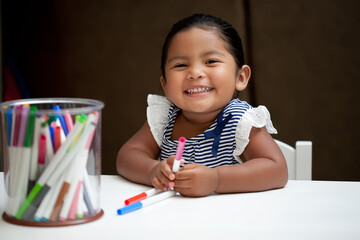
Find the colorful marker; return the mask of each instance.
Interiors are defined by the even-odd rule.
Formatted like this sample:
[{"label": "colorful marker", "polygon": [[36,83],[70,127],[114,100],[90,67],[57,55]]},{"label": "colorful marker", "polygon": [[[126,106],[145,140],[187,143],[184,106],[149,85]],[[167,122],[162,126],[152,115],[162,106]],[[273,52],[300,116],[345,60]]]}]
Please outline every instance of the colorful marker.
[{"label": "colorful marker", "polygon": [[56,153],[56,152],[60,146],[61,144],[61,127],[56,125],[55,123],[54,130],[54,153]]},{"label": "colorful marker", "polygon": [[69,133],[73,127],[73,123],[72,118],[70,114],[69,110],[64,110],[64,117],[66,125],[67,127]]},{"label": "colorful marker", "polygon": [[171,197],[175,195],[177,193],[174,191],[166,191],[146,199],[145,200],[134,203],[122,208],[118,209],[117,211],[118,215],[122,215],[129,212],[137,210],[150,205],[152,204],[160,201]]},{"label": "colorful marker", "polygon": [[[8,174],[10,179],[9,182],[9,198],[11,199],[15,199],[16,195],[16,191],[17,167],[17,161],[20,150],[17,144],[18,143],[18,139],[21,117],[22,105],[18,105],[20,106],[15,106],[13,109],[12,119],[11,138],[11,144],[9,148],[9,172]],[[7,201],[7,204],[5,208],[6,213],[12,216],[16,215],[14,208],[14,201]]]},{"label": "colorful marker", "polygon": [[34,128],[33,141],[31,153],[31,159],[30,168],[29,179],[28,192],[30,192],[33,187],[38,176],[38,164],[39,148],[40,134],[41,122],[41,118],[40,116],[36,116],[34,125],[35,124]]},{"label": "colorful marker", "polygon": [[5,106],[4,106],[6,109],[6,125],[7,133],[8,143],[7,141],[9,148],[11,145],[11,139],[12,135],[11,137],[12,127],[12,118],[13,118],[11,109],[9,109]]},{"label": "colorful marker", "polygon": [[[57,114],[57,118],[59,119],[63,130],[66,137],[68,134],[68,129],[63,115],[59,114]],[[61,110],[59,105],[57,105],[52,108],[56,111],[54,112],[60,112]]]},{"label": "colorful marker", "polygon": [[41,175],[44,169],[44,168],[46,161],[46,136],[42,134],[40,136],[39,142],[38,159],[38,175]]},{"label": "colorful marker", "polygon": [[51,162],[53,157],[54,157],[54,154],[52,140],[49,127],[47,122],[43,120],[41,124],[41,128],[40,133],[46,136],[46,157],[48,162]]},{"label": "colorful marker", "polygon": [[21,151],[18,159],[17,160],[17,164],[18,164],[16,169],[17,173],[15,196],[13,207],[14,213],[16,213],[20,207],[22,202],[25,200],[27,194],[28,188],[29,171],[31,158],[31,149],[33,138],[34,127],[37,108],[38,107],[34,106],[24,105],[21,121],[20,130],[21,136],[19,136],[18,147],[22,143],[20,150]]},{"label": "colorful marker", "polygon": [[173,165],[172,171],[175,173],[179,170],[182,157],[183,152],[184,150],[186,139],[185,137],[180,137],[175,158]]},{"label": "colorful marker", "polygon": [[25,138],[26,131],[29,114],[30,108],[29,104],[25,104],[21,112],[21,118],[19,131],[18,142],[17,146],[22,147],[23,147]]},{"label": "colorful marker", "polygon": [[153,188],[149,190],[141,193],[135,196],[125,200],[124,202],[126,206],[132,204],[136,202],[138,202],[147,198],[155,195],[160,192],[161,192],[161,190],[154,188]]}]

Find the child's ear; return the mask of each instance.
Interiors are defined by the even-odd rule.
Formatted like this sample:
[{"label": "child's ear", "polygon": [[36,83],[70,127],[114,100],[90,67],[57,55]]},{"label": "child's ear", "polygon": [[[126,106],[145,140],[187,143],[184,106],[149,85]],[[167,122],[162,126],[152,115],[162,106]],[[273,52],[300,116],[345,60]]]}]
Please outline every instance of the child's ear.
[{"label": "child's ear", "polygon": [[251,70],[249,66],[247,65],[243,65],[241,69],[238,70],[236,82],[236,89],[237,91],[241,91],[245,89],[246,88],[251,75]]},{"label": "child's ear", "polygon": [[160,82],[162,87],[165,93],[166,84],[166,81],[162,75],[160,78]]}]

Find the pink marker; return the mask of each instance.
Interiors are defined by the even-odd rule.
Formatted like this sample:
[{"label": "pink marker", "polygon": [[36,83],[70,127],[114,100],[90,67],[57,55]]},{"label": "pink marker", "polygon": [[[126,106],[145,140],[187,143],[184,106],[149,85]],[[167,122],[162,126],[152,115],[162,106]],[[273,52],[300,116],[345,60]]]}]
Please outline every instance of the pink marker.
[{"label": "pink marker", "polygon": [[64,117],[67,128],[69,132],[70,132],[73,127],[73,121],[71,116],[69,110],[64,110]]},{"label": "pink marker", "polygon": [[77,210],[79,203],[78,205],[80,195],[80,191],[82,186],[82,181],[80,180],[77,185],[76,188],[74,197],[72,203],[70,207],[69,214],[68,218],[72,220],[76,219],[76,214]]},{"label": "pink marker", "polygon": [[185,146],[186,138],[184,137],[180,137],[175,158],[173,165],[172,171],[175,173],[179,170],[182,157],[183,151]]}]

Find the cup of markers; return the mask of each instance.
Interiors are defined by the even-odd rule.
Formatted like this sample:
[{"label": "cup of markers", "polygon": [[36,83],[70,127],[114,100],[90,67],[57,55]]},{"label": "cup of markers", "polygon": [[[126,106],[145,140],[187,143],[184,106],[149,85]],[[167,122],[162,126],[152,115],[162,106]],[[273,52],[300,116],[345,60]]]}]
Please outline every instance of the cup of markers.
[{"label": "cup of markers", "polygon": [[19,225],[36,226],[64,226],[85,223],[100,218],[104,213],[100,206],[101,144],[101,111],[104,106],[103,102],[97,100],[76,98],[43,98],[39,99],[25,99],[6,102],[0,104],[1,118],[1,137],[4,168],[5,186],[7,197],[3,217],[5,221]]}]

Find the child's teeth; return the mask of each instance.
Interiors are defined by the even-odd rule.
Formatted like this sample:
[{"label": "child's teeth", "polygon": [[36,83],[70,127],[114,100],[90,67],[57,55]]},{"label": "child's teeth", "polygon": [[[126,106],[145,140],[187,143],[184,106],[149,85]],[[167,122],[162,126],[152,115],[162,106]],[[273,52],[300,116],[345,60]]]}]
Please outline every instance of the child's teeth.
[{"label": "child's teeth", "polygon": [[196,88],[188,90],[186,91],[189,93],[196,93],[208,91],[211,89],[207,87],[206,88],[204,87],[202,88]]}]

